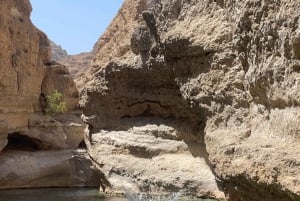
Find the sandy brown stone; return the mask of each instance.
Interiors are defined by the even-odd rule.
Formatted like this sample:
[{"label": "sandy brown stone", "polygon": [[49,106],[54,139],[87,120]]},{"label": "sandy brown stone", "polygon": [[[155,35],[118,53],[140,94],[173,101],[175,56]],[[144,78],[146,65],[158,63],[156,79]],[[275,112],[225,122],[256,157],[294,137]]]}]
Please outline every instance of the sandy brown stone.
[{"label": "sandy brown stone", "polygon": [[28,114],[32,113],[38,110],[39,106],[39,98],[41,91],[41,84],[46,72],[46,68],[42,63],[50,58],[50,53],[47,47],[49,46],[48,41],[46,36],[33,26],[29,18],[31,10],[31,6],[28,0],[21,1],[14,0],[10,1],[2,1],[0,11],[1,15],[0,20],[0,41],[1,47],[0,58],[1,56],[0,65],[0,81],[1,94],[0,101],[0,120],[7,123],[8,131],[12,132],[16,130],[23,129],[27,126],[28,119],[27,118]]},{"label": "sandy brown stone", "polygon": [[7,139],[8,131],[6,122],[0,122],[0,151],[2,151],[3,147],[4,149],[7,144]]},{"label": "sandy brown stone", "polygon": [[[72,169],[72,154],[70,150],[66,151],[61,149],[69,148],[76,149],[83,140],[84,130],[85,126],[80,119],[81,112],[77,111],[79,98],[77,89],[73,80],[65,66],[50,61],[50,44],[47,36],[35,27],[30,20],[31,6],[29,0],[2,0],[0,4],[0,95],[0,152],[0,188],[40,187],[44,187],[80,185],[86,185],[90,180],[80,176],[88,176],[88,171],[81,174],[79,170]],[[58,115],[50,116],[44,113],[46,107],[47,107],[46,96],[51,94],[56,90],[60,91],[63,95],[68,109],[68,113]],[[32,151],[30,152],[19,151],[23,149]],[[52,149],[62,151],[47,151]],[[80,160],[77,161],[80,166]],[[70,171],[74,171],[71,175]]]},{"label": "sandy brown stone", "polygon": [[56,44],[52,41],[50,41],[51,49],[51,61],[55,61],[62,64],[67,67],[70,73],[70,74],[74,79],[76,84],[78,79],[82,79],[81,78],[87,71],[91,66],[91,61],[92,63],[94,51],[80,53],[75,55],[69,55],[66,50],[65,50],[60,46]]},{"label": "sandy brown stone", "polygon": [[70,111],[78,109],[79,94],[72,76],[71,76],[67,67],[61,64],[54,62],[53,63],[49,63],[49,65],[47,65],[46,71],[46,75],[43,81],[42,86],[42,93],[45,97],[53,94],[56,90],[60,93],[61,93],[63,97],[63,101],[64,101],[66,105],[67,111]]},{"label": "sandy brown stone", "polygon": [[[138,1],[128,0],[101,39],[106,41],[99,44],[93,66],[85,78],[85,87],[82,94],[81,104],[84,108],[85,120],[90,126],[88,141],[90,141],[89,149],[100,169],[110,176],[106,171],[110,170],[116,178],[124,178],[125,185],[133,182],[136,174],[140,178],[146,178],[149,182],[157,180],[147,174],[156,168],[153,163],[157,157],[163,157],[165,153],[161,152],[157,155],[151,155],[154,143],[147,144],[138,140],[134,128],[143,128],[140,135],[145,136],[147,124],[164,125],[166,120],[186,122],[184,127],[193,128],[198,132],[192,132],[186,136],[197,136],[195,142],[200,147],[206,147],[196,155],[190,150],[185,152],[188,156],[208,158],[208,167],[223,184],[223,189],[231,200],[262,201],[272,200],[285,201],[299,200],[299,118],[299,12],[300,5],[298,1],[210,1],[182,0]],[[122,42],[122,47],[129,47],[134,28],[124,34],[125,27],[113,27],[126,18],[126,26],[136,28],[146,25],[141,18],[142,10],[146,9],[154,14],[162,46],[156,50],[158,54],[135,55],[138,51],[131,52],[130,48],[124,48],[122,54],[115,53],[118,49],[115,42]],[[122,157],[127,158],[126,163],[135,163],[147,161],[150,170],[141,171],[137,166],[123,164]],[[158,140],[156,148],[163,150],[173,147]],[[140,8],[132,11],[135,15],[122,18],[122,13],[126,13],[131,7]],[[113,160],[97,157],[107,151],[112,155]],[[144,117],[148,119],[143,127],[139,124]],[[138,183],[135,187],[141,190],[143,185]],[[181,189],[190,189],[188,184]],[[195,185],[205,190],[199,183]],[[119,153],[123,154],[121,158],[117,158]],[[193,175],[200,173],[194,170]],[[123,122],[130,121],[129,125]],[[155,119],[154,123],[148,123]]]},{"label": "sandy brown stone", "polygon": [[[41,122],[45,119],[52,119],[46,116],[42,113],[46,106],[45,101],[46,96],[51,94],[56,90],[62,93],[68,109],[68,111],[77,110],[79,97],[75,84],[68,71],[64,66],[57,63],[50,63],[50,44],[46,35],[36,28],[30,20],[31,6],[28,0],[19,1],[13,0],[11,1],[2,1],[0,11],[0,39],[1,43],[0,62],[0,88],[1,92],[0,103],[0,115],[1,129],[1,144],[0,149],[4,148],[6,135],[19,132],[25,135],[33,136],[34,135],[44,135],[33,129],[32,120],[33,116],[38,116]],[[64,141],[58,142],[61,139],[65,138],[63,133],[56,132],[57,142],[64,144]],[[57,129],[61,126],[54,128],[53,125],[49,126],[43,125],[48,130],[52,128]],[[81,134],[77,133],[83,140],[83,129],[81,129]],[[77,123],[80,120],[77,114]],[[43,141],[43,137],[38,139]]]},{"label": "sandy brown stone", "polygon": [[49,187],[68,187],[98,186],[100,175],[91,168],[92,165],[86,152],[82,150],[61,150],[63,151],[31,152],[18,151],[10,152],[2,152],[0,155],[0,189],[34,188]]}]

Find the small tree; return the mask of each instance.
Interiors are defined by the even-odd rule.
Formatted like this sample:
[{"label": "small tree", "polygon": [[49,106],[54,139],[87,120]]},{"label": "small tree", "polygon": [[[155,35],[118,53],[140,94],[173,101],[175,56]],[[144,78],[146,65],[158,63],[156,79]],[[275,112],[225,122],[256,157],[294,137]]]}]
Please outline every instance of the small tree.
[{"label": "small tree", "polygon": [[50,115],[54,115],[59,113],[63,113],[67,110],[65,102],[63,101],[63,97],[62,93],[58,92],[56,89],[53,94],[49,95],[47,95],[46,100],[47,98],[47,103],[48,105],[46,109],[46,114]]}]

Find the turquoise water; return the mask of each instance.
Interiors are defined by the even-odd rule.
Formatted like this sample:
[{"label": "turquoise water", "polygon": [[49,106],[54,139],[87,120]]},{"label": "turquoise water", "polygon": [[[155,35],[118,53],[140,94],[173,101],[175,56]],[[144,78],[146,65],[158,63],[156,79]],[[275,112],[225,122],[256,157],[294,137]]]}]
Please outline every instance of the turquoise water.
[{"label": "turquoise water", "polygon": [[40,189],[18,190],[10,190],[0,191],[0,201],[129,201],[128,199],[124,198],[104,198],[98,193],[98,189],[82,188],[71,188],[67,189],[63,188],[55,189],[57,188],[54,188],[50,189]]}]

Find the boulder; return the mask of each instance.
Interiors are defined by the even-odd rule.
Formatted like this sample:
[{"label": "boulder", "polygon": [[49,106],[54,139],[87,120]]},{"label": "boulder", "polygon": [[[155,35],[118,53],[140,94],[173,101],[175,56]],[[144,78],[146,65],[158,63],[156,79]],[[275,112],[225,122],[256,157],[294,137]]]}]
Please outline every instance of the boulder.
[{"label": "boulder", "polygon": [[41,144],[44,144],[45,149],[56,149],[73,148],[77,148],[82,141],[83,141],[85,125],[81,122],[80,117],[73,114],[63,114],[59,115],[52,116],[38,115],[32,115],[29,121],[28,126],[28,130],[23,132],[22,134],[40,141]]},{"label": "boulder", "polygon": [[0,189],[34,188],[49,187],[74,187],[95,186],[99,186],[100,176],[92,167],[92,165],[87,155],[86,151],[78,150],[64,150],[60,151],[50,151],[26,152],[22,151],[10,152],[4,152],[0,154],[0,167],[1,171],[0,176]]}]

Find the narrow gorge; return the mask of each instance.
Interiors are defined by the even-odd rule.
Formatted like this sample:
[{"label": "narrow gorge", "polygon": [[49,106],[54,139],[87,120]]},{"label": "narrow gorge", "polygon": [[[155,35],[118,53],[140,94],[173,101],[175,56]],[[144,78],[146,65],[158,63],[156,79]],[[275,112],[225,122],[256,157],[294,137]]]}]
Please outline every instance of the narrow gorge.
[{"label": "narrow gorge", "polygon": [[[50,60],[50,44],[46,35],[35,27],[30,20],[31,6],[29,0],[1,0],[0,5],[0,41],[1,46],[0,57],[0,88],[1,92],[0,101],[0,151],[0,189],[33,188],[50,187],[83,186],[90,185],[95,186],[99,185],[99,173],[89,169],[92,165],[85,150],[76,150],[83,141],[85,126],[80,119],[81,113],[78,106],[79,94],[74,82],[66,67]],[[46,97],[52,94],[56,89],[63,94],[68,112],[59,115],[51,116],[44,114],[47,106]]]},{"label": "narrow gorge", "polygon": [[[231,201],[300,201],[300,18],[300,2],[291,0],[201,0],[125,0],[118,13],[90,52],[71,56],[49,40],[46,35],[33,26],[30,20],[31,7],[29,0],[0,0],[0,39],[2,48],[0,52],[0,89],[2,93],[0,100],[0,189],[47,187],[98,186],[107,193],[141,192],[152,194],[179,193],[183,195]],[[63,94],[69,112],[52,116],[44,114],[47,104],[46,97],[57,90]]]}]

